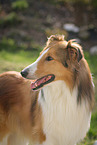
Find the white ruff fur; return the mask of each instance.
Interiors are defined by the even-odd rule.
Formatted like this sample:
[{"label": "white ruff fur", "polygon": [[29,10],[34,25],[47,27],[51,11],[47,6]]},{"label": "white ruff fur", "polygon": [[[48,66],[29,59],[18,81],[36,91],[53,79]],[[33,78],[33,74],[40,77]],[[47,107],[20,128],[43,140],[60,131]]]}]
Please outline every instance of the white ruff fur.
[{"label": "white ruff fur", "polygon": [[78,87],[74,88],[73,92],[70,92],[69,88],[66,85],[64,81],[57,81],[48,85],[43,88],[44,98],[43,98],[40,90],[39,97],[39,103],[40,103],[42,108],[44,121],[43,126],[44,133],[46,134],[46,141],[41,145],[73,145],[85,137],[87,131],[88,131],[90,124],[90,122],[91,114],[89,110],[88,105],[84,100],[80,103],[82,104],[77,104],[77,96],[78,92],[77,88]]},{"label": "white ruff fur", "polygon": [[13,133],[14,134],[10,134],[5,137],[2,141],[1,143],[0,141],[0,145],[28,145],[29,143],[26,138],[21,137],[23,136],[17,135]]},{"label": "white ruff fur", "polygon": [[7,144],[8,136],[10,135],[7,135],[2,141],[1,143],[0,141],[0,145],[7,145],[8,143]]}]

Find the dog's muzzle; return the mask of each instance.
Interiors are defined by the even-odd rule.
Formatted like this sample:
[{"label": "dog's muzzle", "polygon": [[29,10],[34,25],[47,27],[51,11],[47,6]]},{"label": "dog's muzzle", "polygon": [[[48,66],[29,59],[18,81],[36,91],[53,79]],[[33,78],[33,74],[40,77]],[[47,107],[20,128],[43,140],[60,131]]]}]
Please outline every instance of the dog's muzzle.
[{"label": "dog's muzzle", "polygon": [[25,79],[27,77],[28,73],[28,71],[27,70],[23,70],[22,72],[21,70],[21,74]]}]

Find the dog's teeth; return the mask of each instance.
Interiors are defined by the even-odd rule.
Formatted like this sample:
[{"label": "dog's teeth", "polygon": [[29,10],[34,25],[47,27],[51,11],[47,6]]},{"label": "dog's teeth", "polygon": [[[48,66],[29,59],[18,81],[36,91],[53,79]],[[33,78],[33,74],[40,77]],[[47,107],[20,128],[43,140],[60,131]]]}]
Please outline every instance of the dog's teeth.
[{"label": "dog's teeth", "polygon": [[35,85],[36,88],[38,86],[36,82]]}]

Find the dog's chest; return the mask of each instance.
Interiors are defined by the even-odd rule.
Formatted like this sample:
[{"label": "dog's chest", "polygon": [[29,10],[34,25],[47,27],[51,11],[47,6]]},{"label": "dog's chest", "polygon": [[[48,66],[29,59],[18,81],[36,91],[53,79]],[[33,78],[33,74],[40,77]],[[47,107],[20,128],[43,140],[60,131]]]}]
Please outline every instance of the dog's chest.
[{"label": "dog's chest", "polygon": [[76,87],[72,93],[71,93],[68,87],[61,81],[57,81],[44,88],[42,94],[40,90],[40,94],[39,101],[40,103],[42,108],[43,114],[43,120],[44,120],[43,124],[43,128],[44,132],[46,135],[46,141],[41,145],[73,145],[78,142],[78,141],[84,137],[89,127],[90,121],[90,113],[87,108],[85,103],[84,102],[80,105],[77,104],[77,91]]}]

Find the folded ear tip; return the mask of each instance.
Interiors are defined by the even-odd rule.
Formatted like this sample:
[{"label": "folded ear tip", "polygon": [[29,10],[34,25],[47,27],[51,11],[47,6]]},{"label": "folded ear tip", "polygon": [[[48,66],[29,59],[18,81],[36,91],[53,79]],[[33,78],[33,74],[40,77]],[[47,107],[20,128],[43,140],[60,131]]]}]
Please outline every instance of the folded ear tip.
[{"label": "folded ear tip", "polygon": [[69,40],[67,44],[67,48],[70,48],[71,46],[71,40]]}]

